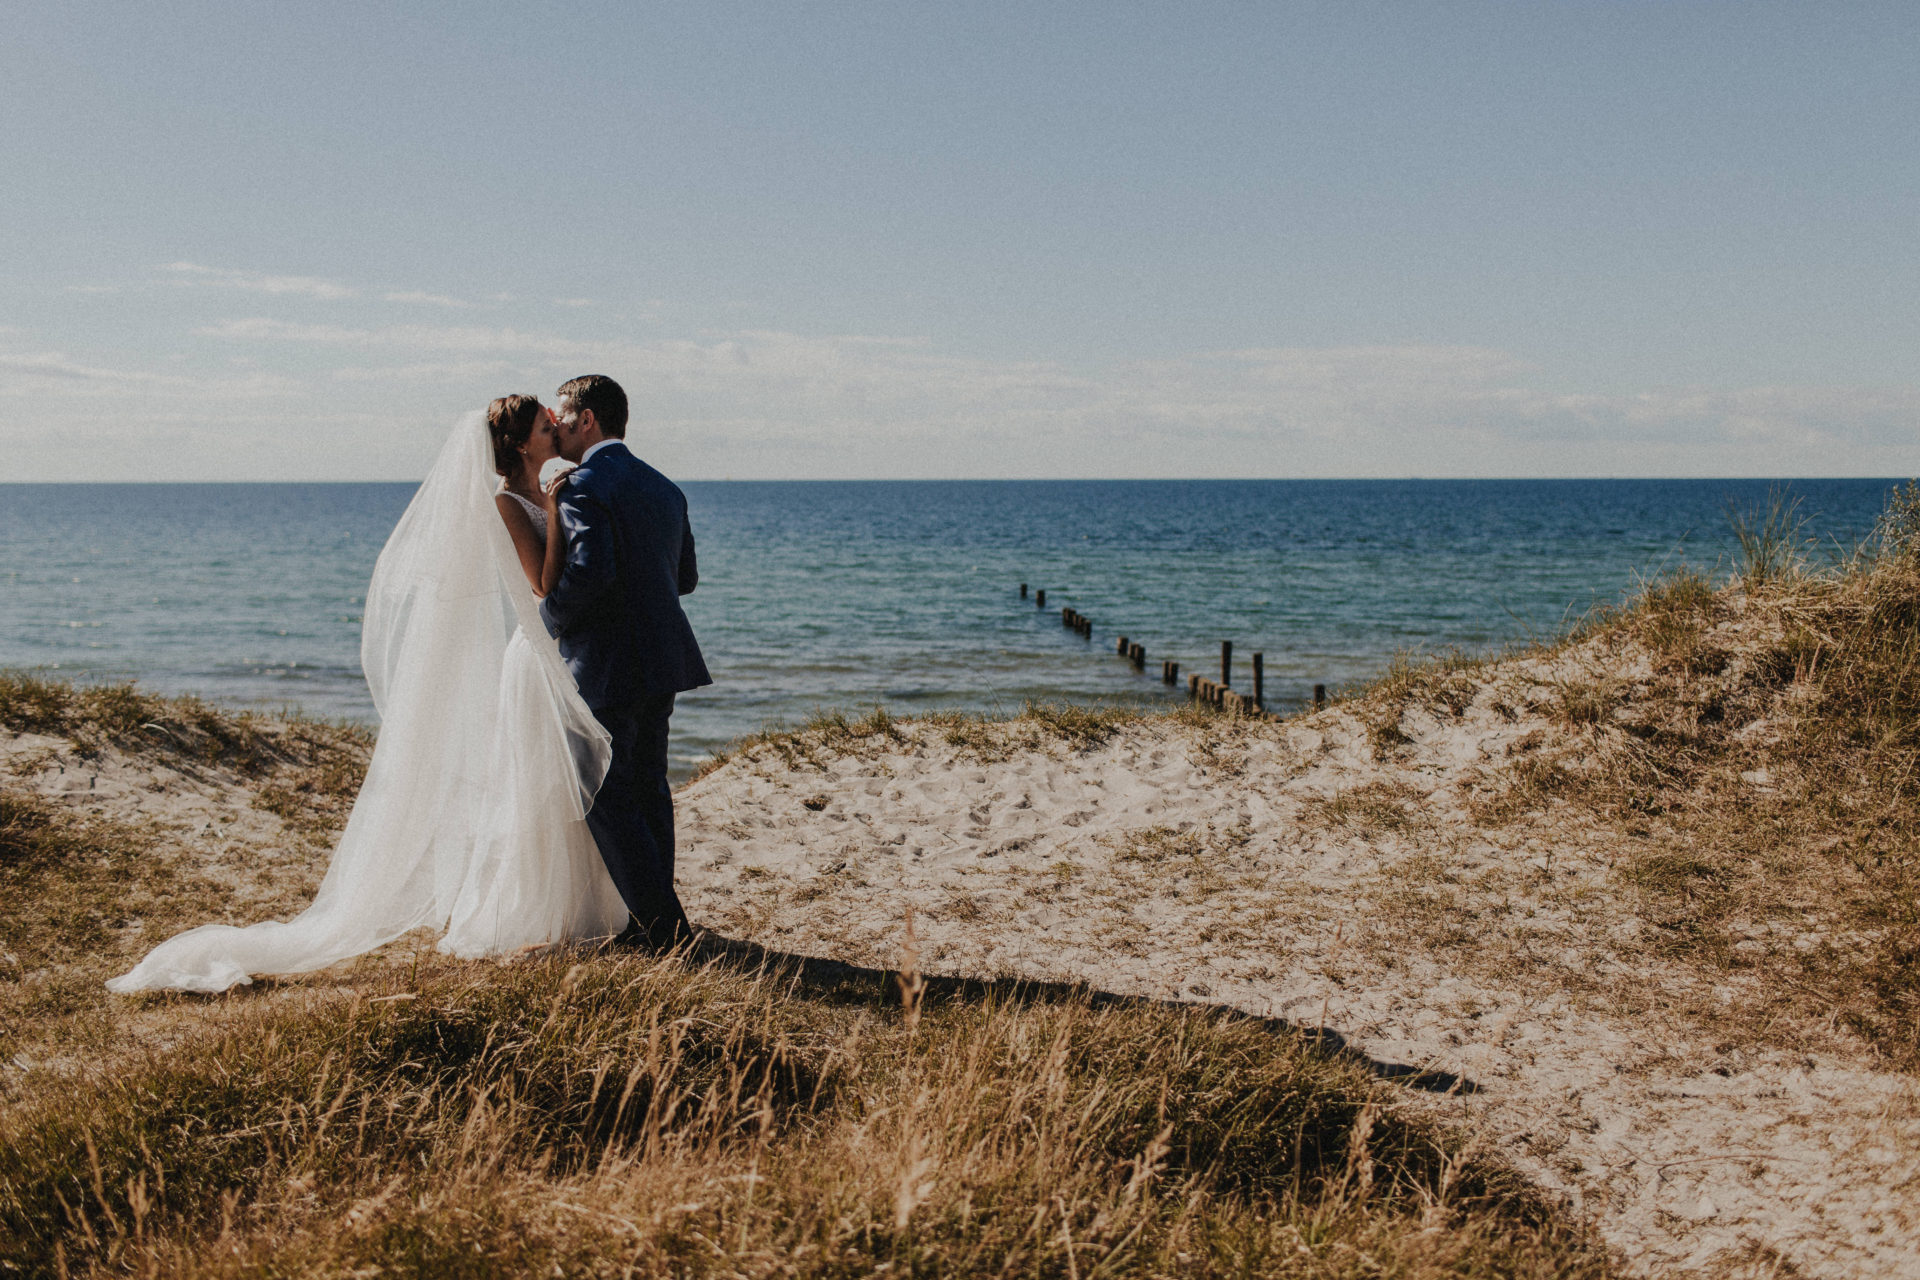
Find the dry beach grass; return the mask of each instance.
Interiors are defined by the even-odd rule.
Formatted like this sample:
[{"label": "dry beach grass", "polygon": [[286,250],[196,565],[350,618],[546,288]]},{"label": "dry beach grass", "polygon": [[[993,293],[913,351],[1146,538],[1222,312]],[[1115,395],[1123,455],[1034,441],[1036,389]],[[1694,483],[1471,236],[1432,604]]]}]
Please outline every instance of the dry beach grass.
[{"label": "dry beach grass", "polygon": [[0,832],[7,1042],[0,1110],[0,1273],[28,1275],[871,1275],[1608,1275],[1610,1258],[1502,1163],[1404,1110],[1402,1094],[1320,1039],[1226,1011],[1112,1000],[1081,986],[914,981],[844,965],[811,963],[741,944],[665,961],[565,951],[504,964],[452,962],[408,943],[330,972],[207,998],[168,996],[109,1001],[97,985],[166,931],[205,919],[286,915],[310,892],[366,749],[362,736],[328,726],[226,717],[198,705],[12,679],[0,691],[6,773]]},{"label": "dry beach grass", "polygon": [[[193,699],[161,699],[127,687],[82,688],[0,674],[0,862],[0,1056],[18,1063],[66,1062],[111,1050],[121,1039],[121,1022],[101,984],[170,932],[214,918],[237,922],[292,913],[309,899],[362,774],[371,736],[361,727],[223,713]],[[0,1073],[0,1098],[13,1082]]]},{"label": "dry beach grass", "polygon": [[[837,717],[742,743],[681,791],[682,875],[691,914],[728,940],[670,961],[566,952],[501,964],[452,962],[411,941],[337,970],[212,999],[106,1000],[97,983],[181,924],[287,913],[309,893],[367,746],[352,731],[14,679],[0,686],[0,987],[9,1064],[0,1070],[0,1270],[26,1274],[1291,1275],[1902,1275],[1920,1244],[1920,1020],[1915,791],[1920,771],[1920,495],[1906,491],[1874,546],[1834,569],[1808,568],[1787,507],[1753,521],[1745,572],[1725,586],[1682,570],[1558,642],[1492,659],[1409,661],[1321,712],[1285,721],[1040,707],[1010,719]],[[895,983],[908,918],[928,981]]]},{"label": "dry beach grass", "polygon": [[1605,1275],[1607,1262],[1501,1168],[1405,1120],[1365,1074],[1244,1018],[1204,1011],[1095,1005],[1083,992],[938,988],[910,1018],[876,975],[715,960],[702,964],[550,956],[509,968],[445,965],[232,1013],[221,1028],[13,1108],[0,1168],[1,1265],[37,1275],[83,1270],[191,1275],[868,1275],[889,1269],[924,1274]]}]

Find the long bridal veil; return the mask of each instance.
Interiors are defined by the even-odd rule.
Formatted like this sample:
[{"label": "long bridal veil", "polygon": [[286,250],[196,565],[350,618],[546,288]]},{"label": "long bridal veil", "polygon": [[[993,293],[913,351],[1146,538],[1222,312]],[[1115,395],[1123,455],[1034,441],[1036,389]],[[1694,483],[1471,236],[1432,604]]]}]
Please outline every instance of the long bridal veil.
[{"label": "long bridal veil", "polygon": [[547,913],[556,920],[618,925],[617,896],[598,865],[582,821],[608,768],[609,737],[585,706],[543,625],[495,503],[490,440],[481,413],[461,418],[376,562],[364,610],[362,665],[382,725],[366,777],[317,895],[308,910],[289,922],[200,926],[163,942],[129,972],[107,982],[116,993],[159,988],[218,991],[260,975],[309,971],[373,949],[417,927],[445,929],[465,910],[461,954],[555,938],[476,926],[471,918],[480,903],[500,904],[500,866],[515,852],[507,844],[523,835],[558,839],[573,858],[571,883],[553,886],[575,909]]}]

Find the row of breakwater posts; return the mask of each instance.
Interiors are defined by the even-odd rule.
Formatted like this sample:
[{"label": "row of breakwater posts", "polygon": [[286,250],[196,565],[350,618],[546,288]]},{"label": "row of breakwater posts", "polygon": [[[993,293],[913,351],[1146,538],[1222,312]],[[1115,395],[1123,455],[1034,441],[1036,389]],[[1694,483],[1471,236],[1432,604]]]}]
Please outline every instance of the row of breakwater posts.
[{"label": "row of breakwater posts", "polygon": [[[1261,716],[1270,714],[1266,704],[1264,654],[1258,651],[1251,654],[1251,690],[1236,690],[1232,684],[1234,643],[1223,639],[1220,650],[1220,675],[1217,681],[1195,672],[1187,676],[1187,693],[1196,702],[1235,714]],[[1116,640],[1116,654],[1130,662],[1135,669],[1144,673],[1148,657],[1146,646],[1120,634]],[[1059,612],[1062,625],[1090,642],[1093,635],[1093,620],[1070,607],[1062,607]],[[1164,659],[1159,666],[1163,684],[1178,687],[1180,663]],[[1317,710],[1326,704],[1326,685],[1317,683],[1312,686],[1312,705]],[[1031,596],[1037,609],[1046,610],[1046,590],[1034,589]],[[1029,583],[1020,583],[1019,595],[1022,600],[1029,599]]]}]

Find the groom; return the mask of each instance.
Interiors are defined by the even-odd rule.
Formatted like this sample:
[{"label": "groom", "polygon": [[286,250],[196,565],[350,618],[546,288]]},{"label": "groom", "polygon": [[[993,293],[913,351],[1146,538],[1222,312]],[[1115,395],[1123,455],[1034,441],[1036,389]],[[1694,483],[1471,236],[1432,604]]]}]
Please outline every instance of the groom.
[{"label": "groom", "polygon": [[611,764],[586,820],[631,918],[619,941],[663,951],[689,936],[690,927],[673,885],[674,845],[672,794],[666,777],[668,725],[676,693],[712,683],[678,597],[696,589],[697,568],[685,497],[670,480],[629,452],[624,442],[628,411],[625,393],[610,377],[586,374],[558,387],[557,450],[577,467],[563,480],[556,504],[566,543],[563,571],[539,608],[587,704],[612,737]]}]

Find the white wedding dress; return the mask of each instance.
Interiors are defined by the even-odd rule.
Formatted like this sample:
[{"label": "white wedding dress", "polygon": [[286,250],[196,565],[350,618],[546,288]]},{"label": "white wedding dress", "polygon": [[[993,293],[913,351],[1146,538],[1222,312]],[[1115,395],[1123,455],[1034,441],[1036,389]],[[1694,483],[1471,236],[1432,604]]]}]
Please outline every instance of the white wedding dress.
[{"label": "white wedding dress", "polygon": [[371,950],[417,927],[441,930],[440,950],[475,957],[573,938],[602,937],[619,931],[627,915],[583,819],[609,765],[609,738],[582,701],[539,614],[494,501],[496,485],[484,416],[463,416],[376,562],[364,610],[362,665],[382,724],[365,780],[312,906],[291,921],[201,926],[167,940],[107,987],[121,993],[164,988],[217,992],[260,975],[310,971]]}]

